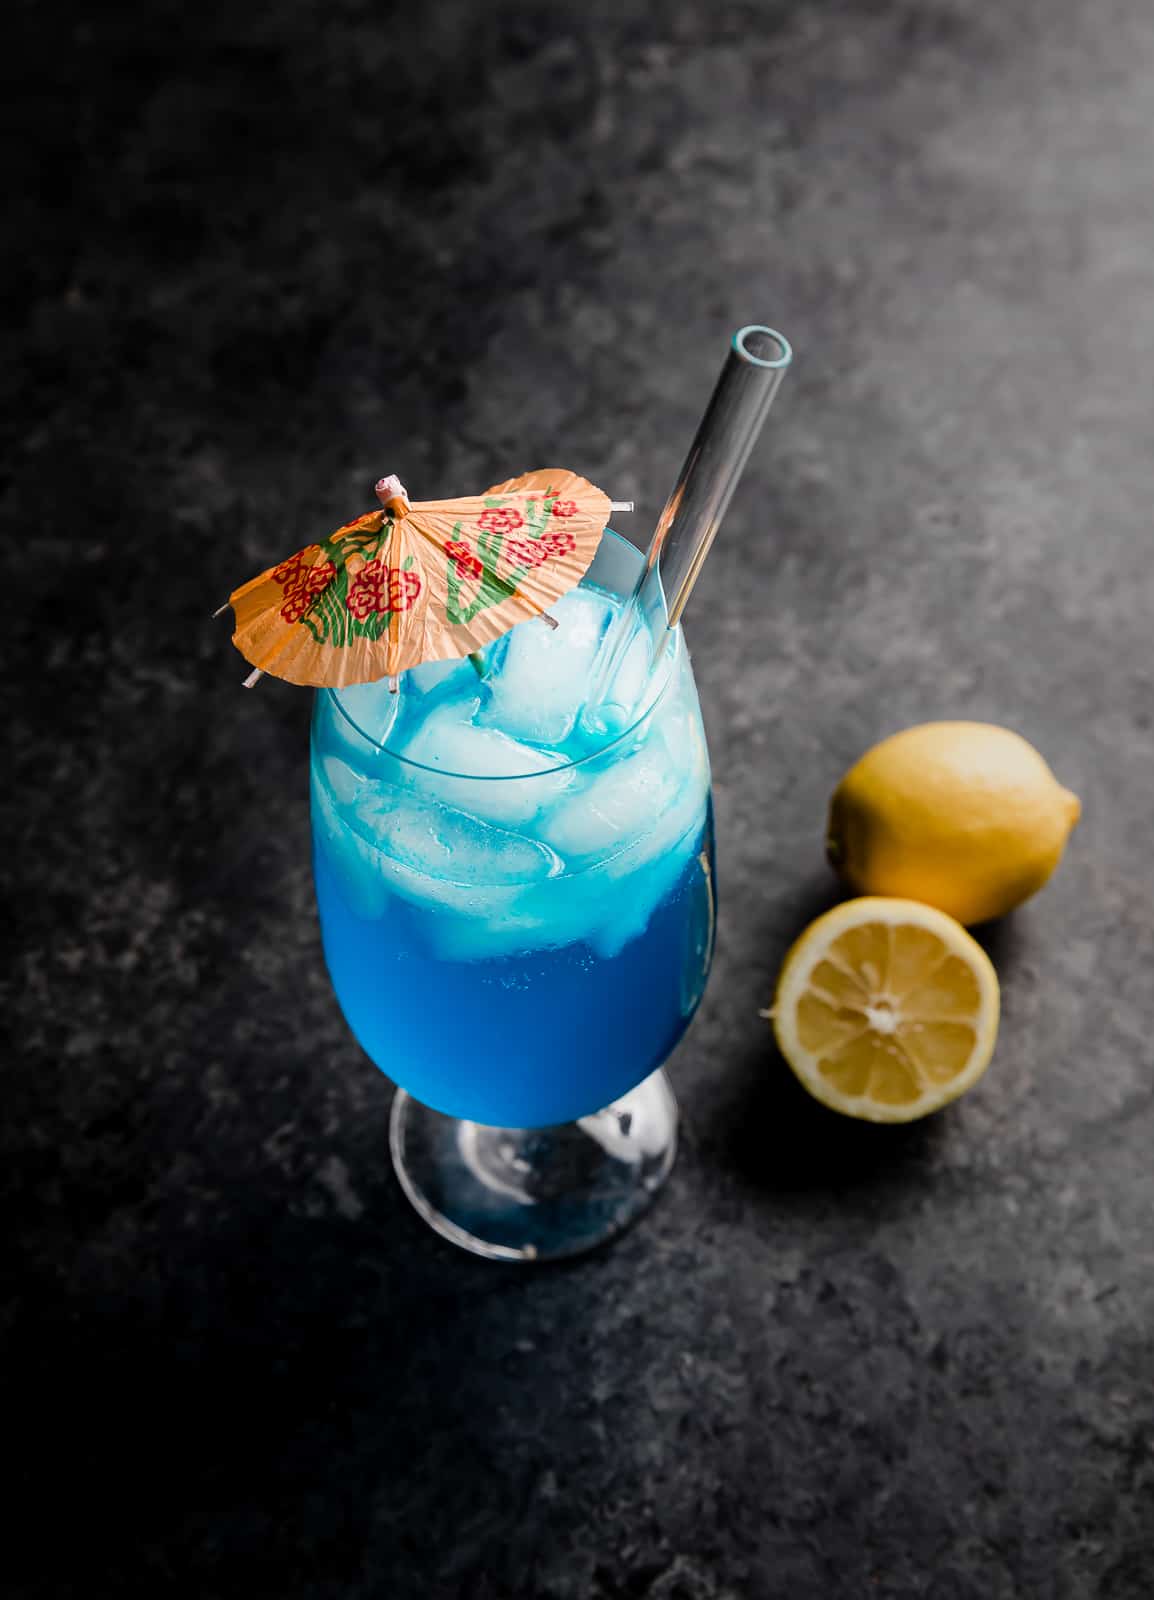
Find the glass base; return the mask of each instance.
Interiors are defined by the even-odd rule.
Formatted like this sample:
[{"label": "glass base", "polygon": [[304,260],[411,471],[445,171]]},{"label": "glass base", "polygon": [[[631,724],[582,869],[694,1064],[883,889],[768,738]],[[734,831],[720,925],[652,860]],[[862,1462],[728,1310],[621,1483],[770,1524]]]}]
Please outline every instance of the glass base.
[{"label": "glass base", "polygon": [[534,1129],[502,1128],[451,1118],[426,1107],[398,1089],[391,1112],[390,1145],[395,1171],[409,1200],[429,1225],[456,1245],[490,1259],[527,1262],[552,1260],[585,1252],[621,1233],[648,1209],[674,1163],[679,1113],[666,1075],[661,1069],[604,1110],[570,1124]]}]

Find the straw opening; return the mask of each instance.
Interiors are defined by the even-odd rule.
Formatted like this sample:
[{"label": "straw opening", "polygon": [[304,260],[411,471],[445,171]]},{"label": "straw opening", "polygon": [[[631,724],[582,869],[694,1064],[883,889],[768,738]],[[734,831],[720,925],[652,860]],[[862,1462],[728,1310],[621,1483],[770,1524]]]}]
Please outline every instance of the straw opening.
[{"label": "straw opening", "polygon": [[745,360],[756,366],[772,369],[783,369],[789,365],[792,359],[792,349],[784,336],[769,327],[761,325],[749,325],[735,332],[732,342],[734,351]]}]

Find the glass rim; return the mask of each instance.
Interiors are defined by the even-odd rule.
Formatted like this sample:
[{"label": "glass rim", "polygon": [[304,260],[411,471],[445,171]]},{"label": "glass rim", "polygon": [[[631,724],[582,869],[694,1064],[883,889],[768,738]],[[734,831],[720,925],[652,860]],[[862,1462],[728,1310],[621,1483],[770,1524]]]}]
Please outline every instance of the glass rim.
[{"label": "glass rim", "polygon": [[[367,733],[340,699],[340,688],[326,687],[321,692],[331,700],[337,711],[359,737],[376,751],[415,770],[427,772],[437,777],[480,784],[525,782],[575,770],[592,761],[603,757],[629,738],[662,702],[672,680],[682,647],[681,628],[673,628],[673,648],[668,654],[668,664],[658,689],[628,726],[601,745],[574,760],[563,761],[554,766],[523,773],[483,774],[460,772],[414,760]],[[635,551],[644,564],[644,551],[607,526],[602,534]],[[629,595],[620,598],[626,601],[633,599],[632,590]],[[370,685],[350,685],[346,687],[366,687]]]}]

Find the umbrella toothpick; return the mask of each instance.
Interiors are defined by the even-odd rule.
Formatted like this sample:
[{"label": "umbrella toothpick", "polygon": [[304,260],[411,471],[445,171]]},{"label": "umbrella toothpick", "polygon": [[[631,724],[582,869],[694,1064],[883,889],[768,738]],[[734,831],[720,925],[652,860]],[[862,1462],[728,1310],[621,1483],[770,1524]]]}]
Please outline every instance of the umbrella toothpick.
[{"label": "umbrella toothpick", "polygon": [[374,484],[379,505],[287,557],[236,590],[216,613],[235,612],[234,644],[256,669],[244,683],[251,689],[264,674],[319,688],[376,682],[384,694],[397,695],[400,674],[424,662],[468,658],[481,681],[492,659],[488,646],[521,622],[540,617],[551,631],[561,626],[549,609],[576,586],[593,561],[612,512],[633,510],[633,501],[614,501],[578,474],[560,469],[522,473],[475,495],[435,501],[413,501],[395,474]]},{"label": "umbrella toothpick", "polygon": [[255,687],[264,674],[262,669],[256,668],[243,682],[243,687],[248,688]]}]

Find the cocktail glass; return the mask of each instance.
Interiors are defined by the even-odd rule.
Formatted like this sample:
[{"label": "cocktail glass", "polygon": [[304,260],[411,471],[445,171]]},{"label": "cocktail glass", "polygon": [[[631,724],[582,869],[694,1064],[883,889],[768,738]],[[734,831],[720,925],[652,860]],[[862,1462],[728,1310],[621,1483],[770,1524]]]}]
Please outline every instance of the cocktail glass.
[{"label": "cocktail glass", "polygon": [[401,1185],[421,1214],[443,1235],[483,1256],[538,1260],[578,1252],[620,1231],[648,1206],[675,1158],[677,1111],[662,1065],[679,1042],[704,992],[712,954],[715,907],[709,765],[692,670],[679,632],[652,675],[653,642],[639,613],[620,670],[615,699],[634,713],[616,730],[583,713],[599,644],[636,588],[644,557],[630,544],[608,531],[581,586],[554,607],[559,628],[529,621],[490,649],[482,682],[469,662],[438,663],[407,674],[396,697],[383,684],[318,692],[313,723],[312,794],[316,886],[326,960],[345,1017],[371,1059],[399,1085],[391,1118],[391,1150]]}]

